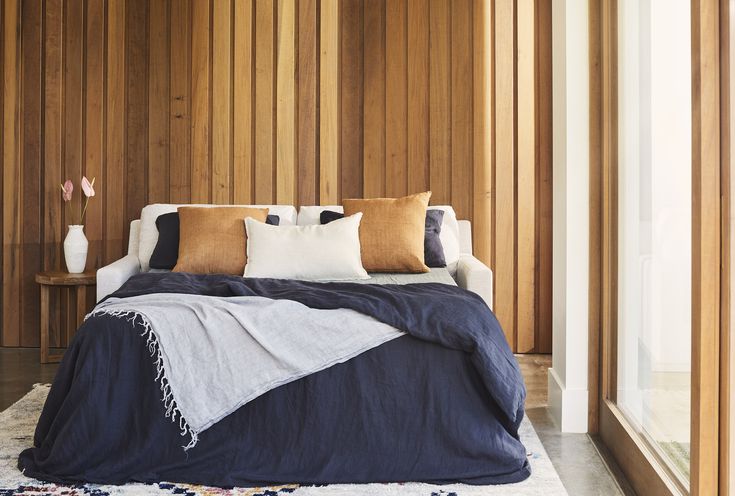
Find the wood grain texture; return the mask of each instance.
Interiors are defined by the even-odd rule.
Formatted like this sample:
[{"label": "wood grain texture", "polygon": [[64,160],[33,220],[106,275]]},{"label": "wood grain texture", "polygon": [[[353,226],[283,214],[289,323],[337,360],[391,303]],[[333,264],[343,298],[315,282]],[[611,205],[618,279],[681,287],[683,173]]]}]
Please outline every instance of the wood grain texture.
[{"label": "wood grain texture", "polygon": [[43,21],[42,2],[38,0],[22,1],[22,55],[21,66],[23,86],[22,97],[22,179],[21,188],[22,222],[21,233],[23,246],[21,271],[22,305],[19,309],[21,313],[21,334],[20,345],[25,346],[39,346],[39,333],[35,331],[39,325],[39,314],[33,306],[24,303],[38,299],[38,289],[33,280],[33,273],[41,268],[41,211],[37,208],[41,200],[41,167],[42,95],[41,91],[42,67],[42,29]]},{"label": "wood grain texture", "polygon": [[255,192],[254,199],[256,203],[263,204],[272,203],[274,196],[274,117],[273,113],[274,105],[274,49],[274,7],[273,0],[264,0],[255,3],[255,117],[254,122],[255,132]]},{"label": "wood grain texture", "polygon": [[212,41],[212,94],[211,98],[212,112],[212,139],[211,143],[212,157],[212,189],[211,198],[213,203],[220,204],[228,204],[232,202],[231,188],[232,134],[232,16],[233,16],[231,0],[213,2]]},{"label": "wood grain texture", "polygon": [[321,4],[320,29],[320,73],[319,90],[320,112],[319,125],[320,187],[319,200],[321,205],[330,205],[338,202],[340,187],[339,181],[340,121],[339,111],[340,89],[340,71],[339,67],[340,37],[340,22],[339,18],[340,4],[339,0],[322,0]]},{"label": "wood grain texture", "polygon": [[451,3],[451,118],[451,203],[460,218],[472,218],[472,157],[473,147],[472,143],[473,109],[472,63],[473,56],[472,29],[472,0],[456,0]]},{"label": "wood grain texture", "polygon": [[539,1],[537,5],[537,19],[536,28],[538,71],[537,102],[538,122],[538,198],[536,211],[537,239],[537,291],[536,330],[537,337],[536,348],[539,353],[552,353],[552,319],[552,211],[553,188],[552,167],[552,62],[551,2]]},{"label": "wood grain texture", "polygon": [[[125,166],[126,180],[125,197],[125,220],[135,218],[146,204],[148,176],[148,26],[148,0],[127,0],[126,19],[126,52],[125,57],[127,81],[126,90],[126,142],[127,148]],[[127,243],[128,230],[124,229],[123,243]]]},{"label": "wood grain texture", "polygon": [[[170,4],[170,36],[169,49],[170,53],[169,128],[169,198],[170,202],[187,203],[191,200],[192,184],[191,180],[192,174],[191,160],[192,154],[192,79],[191,75],[192,55],[191,43],[192,13],[192,0],[176,0]],[[157,69],[151,66],[151,73]]]},{"label": "wood grain texture", "polygon": [[386,19],[385,0],[375,0],[365,4],[364,17],[364,118],[363,141],[363,180],[365,197],[383,197],[386,193],[386,174],[385,170],[386,152],[385,123],[386,114],[385,87],[385,72],[386,68],[385,55],[385,25]]},{"label": "wood grain texture", "polygon": [[[63,262],[61,252],[63,213],[62,208],[51,208],[53,199],[58,200],[59,186],[62,182],[62,145],[63,113],[62,90],[63,18],[63,0],[47,0],[44,15],[45,38],[44,43],[44,57],[45,61],[43,87],[45,107],[44,106],[43,167],[44,180],[43,193],[44,203],[48,208],[43,208],[43,270],[60,267]],[[50,332],[50,342],[52,346],[58,345],[60,330],[57,324],[61,321],[58,295],[54,294],[51,298],[50,320],[52,324]],[[99,253],[98,258],[102,257],[105,253]]]},{"label": "wood grain texture", "polygon": [[[90,180],[94,179],[97,187],[106,183],[104,173],[104,102],[105,80],[104,66],[105,62],[104,44],[105,36],[105,4],[101,2],[87,2],[86,9],[85,64],[84,133],[84,155],[83,172]],[[104,231],[104,205],[98,198],[90,201],[86,213],[85,233],[89,242],[87,266],[91,268],[102,266]],[[58,196],[58,190],[53,192]]]},{"label": "wood grain texture", "polygon": [[107,6],[107,75],[106,112],[105,181],[104,188],[106,204],[112,206],[105,213],[105,264],[120,258],[123,252],[125,231],[124,213],[125,167],[126,140],[125,129],[125,89],[126,85],[125,48],[125,22],[126,4],[125,0],[110,0]]},{"label": "wood grain texture", "polygon": [[318,39],[317,0],[301,0],[297,3],[299,7],[298,28],[298,119],[297,125],[298,159],[298,200],[301,205],[312,205],[318,203],[318,196],[319,192],[317,170],[319,148],[318,143]]},{"label": "wood grain texture", "polygon": [[[493,155],[492,141],[493,131],[492,123],[493,97],[492,78],[493,77],[492,56],[473,57],[473,132],[473,221],[474,253],[477,258],[489,264],[492,258],[493,192],[493,178],[492,169],[485,164],[492,163]],[[484,0],[474,0],[473,49],[476,54],[492,54],[492,7]]]},{"label": "wood grain texture", "polygon": [[211,156],[210,152],[211,112],[210,98],[211,84],[211,6],[209,0],[193,0],[192,4],[191,35],[191,191],[191,201],[195,203],[207,203],[211,201]]},{"label": "wood grain texture", "polygon": [[430,150],[429,135],[429,65],[430,61],[429,50],[429,20],[430,2],[426,0],[408,0],[407,9],[407,97],[408,101],[407,116],[407,192],[411,194],[429,190],[429,154]]},{"label": "wood grain texture", "polygon": [[280,204],[296,204],[297,153],[296,134],[296,31],[296,23],[297,15],[295,2],[287,0],[278,0],[276,86],[277,99],[276,104],[276,202]]},{"label": "wood grain texture", "polygon": [[494,254],[492,263],[494,272],[494,310],[506,334],[515,350],[515,297],[516,293],[515,274],[516,263],[515,250],[515,199],[516,162],[514,111],[515,90],[514,71],[515,36],[514,31],[514,0],[502,0],[495,4],[494,40],[495,44],[495,98],[495,165],[494,170],[495,206],[494,210],[495,218],[493,238],[494,242]]},{"label": "wood grain texture", "polygon": [[169,171],[170,99],[169,95],[171,78],[170,49],[169,44],[170,36],[169,3],[165,0],[151,0],[150,7],[148,65],[157,69],[151,71],[148,80],[148,199],[152,202],[167,203],[169,198]]},{"label": "wood grain texture", "polygon": [[[37,343],[34,323],[39,293],[29,278],[36,269],[63,270],[62,243],[70,217],[59,198],[58,184],[68,177],[78,181],[82,174],[97,178],[98,196],[90,203],[86,229],[90,243],[89,270],[110,262],[124,254],[129,224],[149,202],[334,204],[346,197],[383,197],[432,189],[432,204],[453,204],[460,217],[474,221],[474,252],[496,272],[496,308],[515,347],[517,317],[524,330],[534,327],[533,348],[550,342],[550,269],[551,231],[550,62],[543,66],[543,35],[550,39],[550,11],[535,0],[534,20],[522,19],[529,32],[519,29],[515,1],[440,0],[107,0],[17,0],[2,3],[3,102],[3,138],[0,148],[7,183],[2,220],[5,308],[13,301],[24,309],[19,316],[2,314],[13,323],[3,330],[3,344]],[[74,298],[51,293],[50,323],[76,322]],[[515,41],[534,43],[536,65],[530,74]],[[534,93],[516,114],[516,86]],[[53,345],[67,332],[52,328],[49,338]]]},{"label": "wood grain texture", "polygon": [[386,184],[386,197],[399,197],[407,194],[408,179],[407,156],[407,50],[407,0],[386,0],[386,7],[385,104],[385,164]]},{"label": "wood grain texture", "polygon": [[449,204],[451,200],[451,87],[450,70],[451,62],[450,17],[449,0],[435,0],[430,3],[429,9],[430,23],[430,52],[429,71],[430,77],[429,100],[430,154],[429,186],[432,192],[432,203],[442,205]]},{"label": "wood grain texture", "polygon": [[364,96],[363,77],[363,24],[364,4],[363,0],[343,0],[341,4],[340,49],[340,76],[341,80],[340,111],[340,140],[341,198],[360,198],[363,193],[363,156],[362,152],[363,128],[363,100]]},{"label": "wood grain texture", "polygon": [[517,0],[517,46],[516,50],[517,82],[517,94],[522,96],[517,99],[516,109],[517,129],[517,159],[516,190],[517,194],[516,221],[516,292],[516,351],[523,353],[535,351],[536,339],[535,319],[536,307],[536,225],[538,134],[537,93],[536,24],[536,0]]},{"label": "wood grain texture", "polygon": [[692,5],[692,253],[692,346],[691,477],[691,492],[693,496],[716,494],[719,486],[718,457],[719,390],[720,268],[720,194],[720,73],[719,2],[715,0],[693,0]]},{"label": "wood grain texture", "polygon": [[253,58],[253,2],[249,0],[235,2],[234,15],[234,32],[233,49],[234,61],[233,100],[233,200],[235,204],[252,204],[253,190],[253,177],[252,173],[253,165],[253,72],[252,68]]}]

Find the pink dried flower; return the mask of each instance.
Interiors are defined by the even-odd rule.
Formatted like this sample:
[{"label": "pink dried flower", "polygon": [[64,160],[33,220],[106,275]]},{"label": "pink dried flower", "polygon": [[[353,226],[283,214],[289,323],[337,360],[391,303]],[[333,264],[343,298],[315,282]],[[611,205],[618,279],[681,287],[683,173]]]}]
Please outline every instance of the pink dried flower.
[{"label": "pink dried flower", "polygon": [[86,197],[95,197],[95,191],[93,187],[96,178],[93,178],[91,182],[84,176],[83,176],[81,184],[82,189]]},{"label": "pink dried flower", "polygon": [[62,197],[65,202],[67,202],[71,201],[72,197],[72,193],[74,188],[71,180],[67,179],[61,187],[63,194],[62,192]]}]

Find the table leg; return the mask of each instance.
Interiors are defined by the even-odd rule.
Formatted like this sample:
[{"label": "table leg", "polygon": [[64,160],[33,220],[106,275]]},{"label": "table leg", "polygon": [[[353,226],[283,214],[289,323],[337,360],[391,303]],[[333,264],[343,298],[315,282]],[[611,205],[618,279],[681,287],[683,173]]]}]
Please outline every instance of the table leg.
[{"label": "table leg", "polygon": [[41,312],[40,319],[41,344],[40,359],[40,363],[49,363],[49,303],[49,286],[41,285],[40,290],[40,307]]},{"label": "table leg", "polygon": [[82,285],[76,286],[76,322],[77,328],[83,324],[86,314],[86,286]]}]

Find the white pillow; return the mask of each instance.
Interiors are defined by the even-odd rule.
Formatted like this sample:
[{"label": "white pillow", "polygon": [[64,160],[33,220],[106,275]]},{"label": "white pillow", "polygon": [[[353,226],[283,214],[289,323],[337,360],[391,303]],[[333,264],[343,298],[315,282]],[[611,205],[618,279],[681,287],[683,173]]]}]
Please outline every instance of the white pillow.
[{"label": "white pillow", "polygon": [[359,229],[362,212],[324,225],[292,226],[272,226],[249,218],[245,219],[247,235],[247,262],[244,273],[244,277],[314,280],[343,280],[370,279],[362,265],[360,252]]},{"label": "white pillow", "polygon": [[327,210],[343,213],[343,207],[340,205],[335,205],[331,206],[300,206],[296,224],[301,225],[316,225],[320,224],[320,215],[322,211]]}]

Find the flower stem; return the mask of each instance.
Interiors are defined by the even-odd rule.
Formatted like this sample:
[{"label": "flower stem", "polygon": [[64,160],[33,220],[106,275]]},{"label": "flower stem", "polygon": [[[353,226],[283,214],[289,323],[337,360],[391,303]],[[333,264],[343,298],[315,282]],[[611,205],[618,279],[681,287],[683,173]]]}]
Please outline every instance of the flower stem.
[{"label": "flower stem", "polygon": [[89,201],[89,197],[86,197],[86,198],[83,210],[82,210],[80,218],[80,224],[82,224],[83,226],[84,218]]}]

